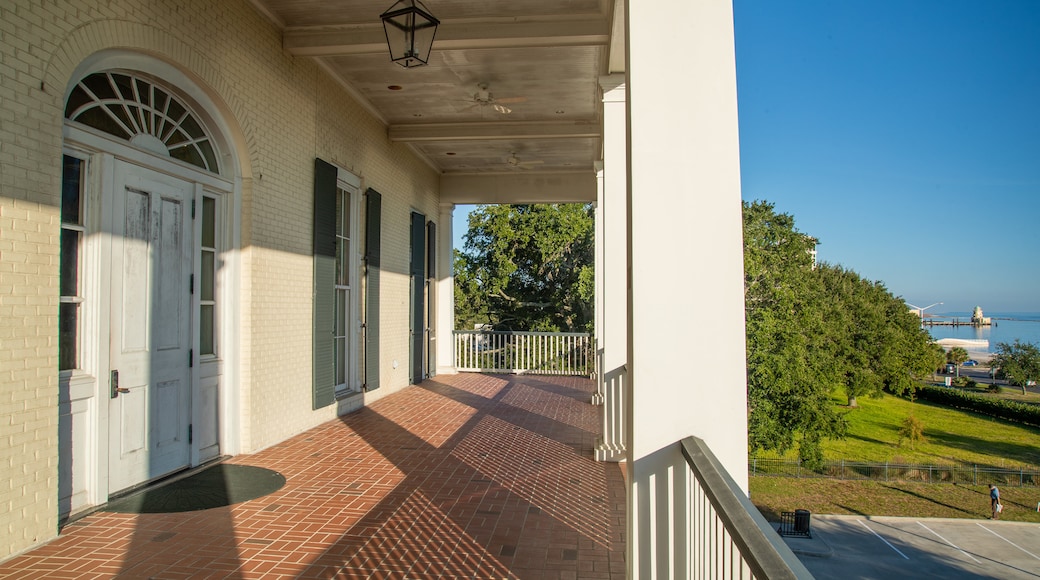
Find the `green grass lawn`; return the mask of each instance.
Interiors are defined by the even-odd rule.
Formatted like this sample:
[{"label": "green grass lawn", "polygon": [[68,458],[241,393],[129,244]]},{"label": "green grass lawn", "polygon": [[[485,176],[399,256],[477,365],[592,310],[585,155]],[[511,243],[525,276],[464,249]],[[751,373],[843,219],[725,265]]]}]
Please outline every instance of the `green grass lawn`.
[{"label": "green grass lawn", "polygon": [[[845,440],[825,441],[823,447],[825,460],[903,463],[1037,469],[1040,462],[1040,429],[922,402],[913,402],[887,394],[878,399],[860,398],[858,408],[851,409],[843,405],[845,399],[834,399],[840,411],[848,413],[849,433]],[[779,512],[803,509],[822,514],[850,514],[919,517],[988,518],[990,514],[987,486],[869,481],[854,481],[817,478],[756,477],[750,479],[751,500],[770,521],[779,521]],[[1005,520],[1039,522],[1040,488],[1001,486]],[[912,413],[923,423],[925,440],[912,448],[905,441],[901,447],[899,433],[903,420]],[[791,451],[783,457],[794,460],[798,453]]]},{"label": "green grass lawn", "polygon": [[[871,481],[854,481],[816,478],[755,477],[749,479],[751,500],[768,521],[778,522],[780,512],[806,509],[815,514],[833,514],[914,517],[967,518],[990,518],[988,490],[987,486],[977,486]],[[1040,522],[1037,504],[1040,500],[1040,487],[1000,487],[1002,502],[1005,507],[1000,519],[1011,521]]]},{"label": "green grass lawn", "polygon": [[[878,399],[860,397],[857,408],[844,407],[844,399],[834,399],[840,411],[846,414],[849,424],[849,435],[843,440],[828,440],[823,443],[825,460],[838,460],[921,464],[981,466],[1036,469],[1040,464],[1040,429],[923,402],[911,402],[905,399],[886,394]],[[912,414],[923,423],[925,440],[912,448],[906,441],[900,446],[899,435],[903,420]],[[792,450],[784,458],[795,459],[798,455]],[[765,458],[776,455],[759,454]]]}]

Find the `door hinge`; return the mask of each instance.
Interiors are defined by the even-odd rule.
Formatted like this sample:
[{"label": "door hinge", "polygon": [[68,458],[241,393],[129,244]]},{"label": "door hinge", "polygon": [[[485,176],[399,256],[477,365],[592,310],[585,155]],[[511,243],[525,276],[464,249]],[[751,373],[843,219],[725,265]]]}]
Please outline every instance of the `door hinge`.
[{"label": "door hinge", "polygon": [[193,441],[193,425],[189,423],[188,430],[188,442],[190,445]]},{"label": "door hinge", "polygon": [[195,219],[196,215],[196,200],[192,198],[191,203],[191,219]]},{"label": "door hinge", "polygon": [[189,368],[193,368],[193,349],[189,349],[188,358]]}]

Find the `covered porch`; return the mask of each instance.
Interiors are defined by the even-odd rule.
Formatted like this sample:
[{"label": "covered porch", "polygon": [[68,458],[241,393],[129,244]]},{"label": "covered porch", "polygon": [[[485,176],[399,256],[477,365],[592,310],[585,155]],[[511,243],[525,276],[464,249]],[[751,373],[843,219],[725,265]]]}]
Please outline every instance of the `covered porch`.
[{"label": "covered porch", "polygon": [[[588,0],[500,3],[442,0],[434,10],[441,21],[429,66],[406,69],[389,62],[379,16],[389,2],[274,0],[181,4],[118,0],[102,5],[51,10],[22,0],[14,11],[54,25],[18,25],[0,41],[5,54],[34,63],[15,82],[2,111],[22,121],[3,134],[16,144],[4,167],[5,264],[0,289],[12,290],[20,320],[3,339],[9,357],[28,357],[3,383],[14,414],[3,430],[14,478],[1,499],[6,557],[0,575],[170,577],[342,576],[383,577],[697,577],[747,577],[743,558],[775,557],[766,534],[753,546],[740,533],[756,529],[747,502],[745,369],[735,71],[730,2]],[[596,202],[596,379],[454,375],[451,222],[455,204],[566,202]],[[282,472],[289,482],[278,492],[230,507],[173,515],[94,514],[81,518],[50,543],[62,516],[98,506],[124,490],[219,455]],[[103,105],[119,92],[122,111],[152,107],[155,86],[166,97],[179,95],[212,126],[212,168],[173,158],[158,124],[106,131],[131,119],[116,111],[98,127],[73,114],[79,102]],[[167,203],[168,223],[149,209],[150,227],[184,243],[167,254],[177,270],[123,256],[146,212],[125,212]],[[147,322],[168,300],[138,301],[130,311],[112,296],[137,296],[141,287],[169,289],[180,297],[168,346]],[[143,371],[133,385],[125,369],[160,346],[169,351],[173,380]],[[689,380],[689,352],[702,352],[712,362],[711,377]],[[175,386],[176,410],[150,398],[155,382]],[[178,455],[151,465],[160,441],[176,441]],[[100,95],[71,92],[83,82],[105,88]],[[145,285],[152,273],[173,273],[164,284]],[[127,276],[112,264],[146,264]]]},{"label": "covered porch", "polygon": [[463,374],[437,377],[383,399],[355,413],[324,424],[257,453],[236,456],[229,462],[268,468],[285,475],[286,485],[269,495],[227,507],[178,513],[140,514],[98,512],[67,525],[56,540],[0,565],[0,577],[67,578],[445,578],[625,578],[625,485],[620,464],[594,461],[593,452],[600,429],[599,409],[588,403],[596,384],[582,377]]}]

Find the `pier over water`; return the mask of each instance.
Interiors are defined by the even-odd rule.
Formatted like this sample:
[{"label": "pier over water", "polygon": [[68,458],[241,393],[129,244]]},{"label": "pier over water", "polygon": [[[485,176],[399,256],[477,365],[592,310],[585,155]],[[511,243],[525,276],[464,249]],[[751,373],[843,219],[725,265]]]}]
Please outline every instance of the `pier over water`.
[{"label": "pier over water", "polygon": [[951,320],[922,319],[922,325],[927,326],[952,326],[956,327],[963,326],[973,326],[977,327],[984,326],[989,326],[992,324],[991,319],[987,318],[984,322],[980,321],[964,321],[955,319]]},{"label": "pier over water", "polygon": [[943,319],[937,319],[937,317],[922,317],[922,325],[927,326],[954,326],[952,327],[967,326],[977,327],[990,326],[992,323],[992,319],[984,316],[980,306],[976,306],[969,321],[962,321],[958,318],[954,318],[949,320]]}]

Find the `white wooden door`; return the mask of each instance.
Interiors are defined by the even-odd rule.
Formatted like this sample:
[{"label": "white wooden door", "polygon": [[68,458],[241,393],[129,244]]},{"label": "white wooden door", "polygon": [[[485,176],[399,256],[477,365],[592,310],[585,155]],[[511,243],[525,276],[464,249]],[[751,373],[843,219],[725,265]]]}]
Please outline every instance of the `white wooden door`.
[{"label": "white wooden door", "polygon": [[193,244],[191,219],[192,183],[117,161],[112,205],[111,306],[109,408],[109,494],[189,466],[190,460],[191,374],[191,275]]}]

